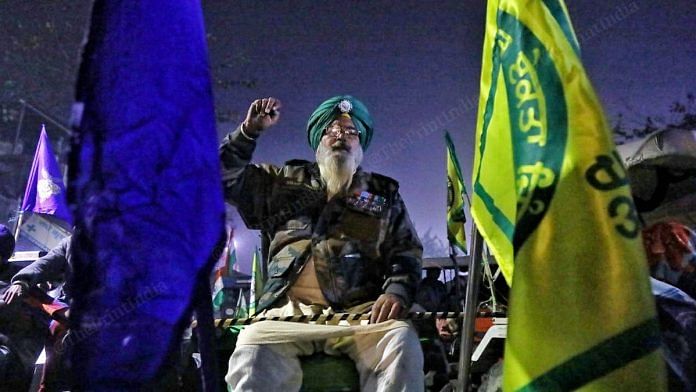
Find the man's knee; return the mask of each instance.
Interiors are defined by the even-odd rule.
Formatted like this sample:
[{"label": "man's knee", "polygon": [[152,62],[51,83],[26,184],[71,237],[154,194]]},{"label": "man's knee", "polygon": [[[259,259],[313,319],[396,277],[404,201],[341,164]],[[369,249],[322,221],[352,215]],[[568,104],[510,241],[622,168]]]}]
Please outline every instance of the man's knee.
[{"label": "man's knee", "polygon": [[424,383],[423,376],[423,356],[418,335],[412,327],[399,327],[391,330],[382,335],[373,346],[359,353],[355,358],[358,369],[361,375],[362,390],[416,391],[422,391]]},{"label": "man's knee", "polygon": [[235,385],[243,379],[251,376],[252,371],[258,368],[259,363],[265,360],[272,360],[278,358],[269,358],[270,356],[274,356],[272,352],[260,345],[241,345],[236,347],[229,360],[228,368],[228,372],[225,377],[225,380],[228,384]]},{"label": "man's knee", "polygon": [[422,357],[422,352],[419,338],[415,329],[411,327],[407,328],[397,328],[390,331],[386,334],[384,339],[386,339],[388,345],[394,345],[394,347],[398,347],[408,353],[417,354]]},{"label": "man's knee", "polygon": [[402,353],[403,359],[410,362],[413,368],[423,369],[423,355],[422,348],[418,334],[414,328],[399,328],[395,330],[395,335],[393,338],[397,346]]},{"label": "man's knee", "polygon": [[[281,388],[277,390],[297,390],[301,384],[302,375],[298,357],[298,346],[291,344],[272,344],[262,345],[238,345],[230,357],[228,371],[225,377],[227,383],[240,390],[263,390],[268,387]],[[272,364],[273,372],[268,372],[269,364]]]},{"label": "man's knee", "polygon": [[377,370],[382,370],[387,367],[396,365],[401,368],[414,369],[421,370],[423,365],[423,355],[419,339],[415,329],[408,327],[403,327],[390,330],[383,335],[370,350],[363,351],[356,359],[363,361],[363,364],[370,368]]}]

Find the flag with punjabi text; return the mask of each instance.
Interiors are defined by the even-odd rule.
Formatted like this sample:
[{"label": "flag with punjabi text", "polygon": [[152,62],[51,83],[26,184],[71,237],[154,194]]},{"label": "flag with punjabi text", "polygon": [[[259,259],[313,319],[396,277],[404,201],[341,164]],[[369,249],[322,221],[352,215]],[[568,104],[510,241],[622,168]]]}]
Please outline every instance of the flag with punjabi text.
[{"label": "flag with punjabi text", "polygon": [[617,154],[605,116],[580,59],[580,49],[563,0],[489,0],[487,9],[473,180],[472,214],[477,226],[496,257],[511,288],[508,331],[505,350],[504,381],[505,391],[588,390],[593,391],[666,390],[664,368],[659,349],[659,330],[640,233],[641,227],[631,196],[626,173]]},{"label": "flag with punjabi text", "polygon": [[455,246],[461,250],[464,254],[468,253],[466,240],[465,229],[466,218],[465,209],[466,204],[465,201],[466,190],[461,169],[454,145],[448,131],[445,134],[445,140],[447,148],[447,233],[450,246]]}]

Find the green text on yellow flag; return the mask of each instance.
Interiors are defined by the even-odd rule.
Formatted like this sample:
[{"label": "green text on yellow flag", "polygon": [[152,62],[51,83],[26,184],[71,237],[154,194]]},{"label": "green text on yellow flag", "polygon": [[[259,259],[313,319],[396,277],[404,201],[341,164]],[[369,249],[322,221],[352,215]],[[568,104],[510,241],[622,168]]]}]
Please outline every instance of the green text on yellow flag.
[{"label": "green text on yellow flag", "polygon": [[454,145],[448,132],[445,132],[445,140],[447,147],[447,229],[449,244],[457,247],[463,252],[468,254],[465,234],[465,225],[466,219],[464,198],[466,191],[460,166],[456,154]]},{"label": "green text on yellow flag", "polygon": [[476,151],[473,175],[472,214],[478,228],[492,250],[512,287],[504,372],[504,390],[656,390],[665,390],[664,369],[658,350],[659,334],[644,253],[640,239],[640,228],[623,167],[617,156],[601,107],[579,59],[579,49],[564,3],[560,0],[490,0],[488,4],[482,68]]}]

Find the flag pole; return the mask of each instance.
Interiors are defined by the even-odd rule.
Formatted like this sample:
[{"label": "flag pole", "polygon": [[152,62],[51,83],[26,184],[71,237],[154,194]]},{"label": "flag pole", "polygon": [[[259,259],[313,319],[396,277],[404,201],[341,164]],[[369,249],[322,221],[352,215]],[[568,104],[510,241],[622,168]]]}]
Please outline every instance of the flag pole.
[{"label": "flag pole", "polygon": [[469,272],[468,276],[464,309],[464,317],[462,323],[460,338],[459,369],[456,390],[461,392],[468,391],[470,379],[471,363],[471,358],[473,351],[473,339],[475,331],[475,321],[477,310],[477,306],[479,286],[481,279],[483,240],[477,228],[475,223],[472,223],[472,250],[469,262]]},{"label": "flag pole", "polygon": [[460,267],[456,259],[456,253],[455,246],[450,243],[449,256],[453,264],[455,272],[454,283],[455,281],[455,293],[457,300],[458,304],[461,298],[461,283],[459,279],[459,271]]},{"label": "flag pole", "polygon": [[15,242],[19,240],[20,229],[23,222],[24,214],[24,210],[23,212],[20,208],[16,224],[15,230],[14,234]]},{"label": "flag pole", "polygon": [[22,208],[24,198],[25,197],[22,196],[18,197],[17,210],[18,213],[16,223],[15,221],[14,234],[15,241],[16,243],[19,239],[20,231],[24,218],[24,211]]},{"label": "flag pole", "polygon": [[21,106],[19,118],[17,126],[14,140],[13,145],[12,154],[15,154],[15,151],[17,151],[17,146],[19,142],[20,133],[21,133],[26,110],[27,103],[23,100],[20,100]]}]

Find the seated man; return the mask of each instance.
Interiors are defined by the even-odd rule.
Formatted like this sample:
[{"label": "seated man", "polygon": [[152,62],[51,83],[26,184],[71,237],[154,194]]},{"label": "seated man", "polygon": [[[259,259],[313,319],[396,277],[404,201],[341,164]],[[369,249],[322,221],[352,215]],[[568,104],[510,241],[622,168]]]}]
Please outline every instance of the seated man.
[{"label": "seated man", "polygon": [[658,317],[662,334],[662,351],[667,367],[669,390],[696,390],[696,302],[693,298],[696,294],[696,233],[688,227],[678,222],[660,222],[643,229],[643,240],[651,273],[651,288],[656,301]]},{"label": "seated man", "polygon": [[297,391],[301,388],[302,374],[298,357],[320,351],[330,354],[345,353],[356,362],[362,391],[423,391],[423,358],[417,335],[410,324],[398,320],[411,305],[421,273],[422,246],[408,215],[395,180],[378,174],[364,172],[360,167],[364,149],[368,147],[373,131],[371,118],[365,106],[352,96],[337,96],[322,103],[310,117],[307,128],[309,144],[316,152],[316,163],[292,159],[282,167],[249,164],[257,141],[266,129],[279,121],[281,103],[273,97],[254,101],[240,127],[226,137],[220,149],[226,199],[237,207],[247,226],[261,231],[270,244],[268,251],[268,280],[256,309],[267,316],[370,311],[370,325],[343,326],[284,323],[268,321],[253,324],[240,334],[226,379],[235,391]]},{"label": "seated man", "polygon": [[441,274],[441,268],[437,267],[426,268],[426,277],[420,282],[416,299],[417,303],[421,305],[426,311],[435,312],[447,311],[448,304],[447,303],[447,289],[444,283],[438,279]]}]

